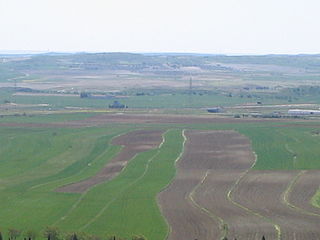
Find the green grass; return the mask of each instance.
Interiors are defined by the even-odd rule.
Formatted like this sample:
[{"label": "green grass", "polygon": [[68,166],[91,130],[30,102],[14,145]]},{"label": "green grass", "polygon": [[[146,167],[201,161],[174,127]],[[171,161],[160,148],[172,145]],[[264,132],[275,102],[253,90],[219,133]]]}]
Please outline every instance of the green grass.
[{"label": "green grass", "polygon": [[[0,65],[0,82],[7,82],[11,81],[12,83],[14,82],[13,78],[21,77],[25,75],[16,71],[10,70],[9,68],[5,67],[1,64]],[[19,81],[18,78],[17,81]]]},{"label": "green grass", "polygon": [[[147,95],[143,96],[132,96],[118,100],[122,103],[129,106],[129,108],[153,109],[156,108],[168,109],[185,108],[203,108],[217,106],[232,106],[243,103],[255,103],[258,101],[262,101],[266,104],[279,104],[288,103],[287,99],[276,99],[272,97],[262,95],[258,98],[254,97],[248,98],[246,94],[244,97],[237,96],[229,97],[226,95],[215,93],[200,95],[192,95],[191,97],[187,94],[178,93],[176,94],[164,94],[151,96]],[[0,96],[0,102],[7,100],[21,104],[30,104],[35,105],[31,108],[42,110],[53,110],[62,109],[67,107],[86,108],[95,108],[104,109],[108,108],[109,104],[112,104],[114,100],[93,99],[76,97],[60,96],[18,96],[14,97],[7,93],[6,96]],[[48,106],[35,106],[38,104],[48,104]],[[255,95],[259,96],[261,95],[257,94]]]},{"label": "green grass", "polygon": [[[114,128],[54,129],[42,129],[0,128],[1,140],[0,202],[1,206],[0,219],[0,226],[5,229],[12,227],[23,229],[42,229],[46,226],[55,224],[62,229],[68,231],[75,231],[81,229],[88,232],[101,235],[114,233],[127,237],[133,234],[143,234],[151,239],[163,239],[167,232],[167,226],[161,215],[155,199],[156,194],[170,182],[175,173],[174,161],[181,152],[182,144],[181,130],[170,130],[165,137],[166,141],[161,148],[139,154],[132,160],[121,174],[112,181],[96,186],[84,195],[77,194],[57,193],[53,191],[56,187],[81,180],[94,175],[108,161],[119,152],[120,147],[108,144],[112,137],[120,133],[128,131],[129,127],[122,129]],[[137,216],[144,221],[134,221]],[[65,221],[58,221],[65,216]],[[92,164],[88,168],[88,163]],[[151,226],[146,226],[147,222]]]},{"label": "green grass", "polygon": [[319,189],[316,194],[315,194],[311,200],[311,204],[315,207],[320,208],[320,189]]},{"label": "green grass", "polygon": [[[233,105],[239,103],[243,103],[248,102],[248,99],[237,97],[229,97],[218,94],[206,95],[201,96],[199,95],[195,95],[190,98],[188,94],[179,94],[173,95],[169,94],[167,95],[143,96],[131,96],[127,98],[121,99],[120,102],[127,105],[131,108],[168,108],[199,107],[207,107],[220,105],[227,106]],[[114,100],[110,100],[92,99],[76,97],[70,97],[44,96],[16,96],[16,103],[27,104],[49,104],[49,107],[45,108],[58,109],[69,107],[76,107],[99,108],[107,108],[109,104],[113,103]]]},{"label": "green grass", "polygon": [[254,169],[265,170],[295,170],[320,169],[320,152],[319,143],[320,137],[312,134],[315,129],[311,127],[284,127],[271,126],[267,127],[257,127],[244,129],[239,127],[240,132],[246,135],[251,139],[253,148],[258,156],[258,160],[254,168]]},{"label": "green grass", "polygon": [[81,201],[65,218],[65,220],[57,222],[57,226],[63,229],[71,228],[102,235],[108,234],[115,234],[121,236],[128,237],[134,234],[143,234],[149,239],[164,239],[168,230],[165,222],[160,213],[156,200],[156,194],[167,185],[174,176],[175,172],[174,162],[182,150],[182,138],[180,130],[171,130],[165,136],[165,142],[161,148],[142,153],[133,159],[119,176],[111,181],[97,186],[84,195]]},{"label": "green grass", "polygon": [[[153,240],[161,240],[165,238],[168,230],[166,223],[159,210],[156,200],[156,195],[171,181],[175,174],[174,162],[182,150],[182,129],[233,129],[249,137],[252,143],[252,147],[259,157],[254,169],[267,170],[320,169],[320,150],[318,146],[320,136],[313,133],[320,130],[312,125],[290,126],[282,126],[286,124],[257,122],[256,123],[220,124],[189,124],[179,125],[175,124],[149,125],[119,125],[115,124],[102,127],[70,129],[66,128],[10,128],[0,127],[0,225],[3,230],[12,227],[25,230],[30,229],[42,230],[46,225],[54,225],[65,231],[83,231],[102,236],[113,234],[128,237],[134,234],[142,234]],[[85,179],[95,174],[121,150],[121,146],[114,146],[110,144],[111,139],[116,136],[142,127],[172,129],[165,134],[165,141],[160,149],[156,149],[138,154],[117,177],[111,181],[97,185],[84,194],[70,194],[53,192],[57,187]],[[84,114],[35,116],[34,122],[50,122],[88,117]],[[317,205],[320,201],[319,194],[314,201]]]},{"label": "green grass", "polygon": [[[98,129],[93,128],[79,129],[40,129],[0,128],[1,139],[0,160],[1,168],[0,177],[1,187],[0,199],[1,211],[0,226],[7,228],[11,227],[40,229],[45,225],[49,225],[67,210],[77,197],[69,194],[59,194],[52,191],[54,184],[62,184],[82,179],[92,175],[96,172],[114,155],[119,151],[119,147],[112,147],[109,143],[112,137],[128,130],[128,128],[120,129],[121,128]],[[90,168],[88,165],[89,161],[91,164]],[[32,190],[31,187],[37,187]]]}]

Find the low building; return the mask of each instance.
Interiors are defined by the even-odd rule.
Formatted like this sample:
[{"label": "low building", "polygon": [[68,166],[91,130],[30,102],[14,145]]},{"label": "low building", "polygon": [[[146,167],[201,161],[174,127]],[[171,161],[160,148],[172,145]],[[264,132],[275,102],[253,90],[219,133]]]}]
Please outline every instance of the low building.
[{"label": "low building", "polygon": [[221,107],[212,107],[214,108],[209,108],[206,110],[210,113],[219,113],[223,112],[223,108]]},{"label": "low building", "polygon": [[114,101],[113,104],[111,104],[110,103],[109,108],[115,108],[120,109],[127,108],[129,107],[125,105],[120,103],[119,101]]},{"label": "low building", "polygon": [[311,116],[316,115],[320,116],[320,111],[318,110],[312,110],[296,109],[290,109],[289,111],[288,109],[288,114],[294,116]]}]

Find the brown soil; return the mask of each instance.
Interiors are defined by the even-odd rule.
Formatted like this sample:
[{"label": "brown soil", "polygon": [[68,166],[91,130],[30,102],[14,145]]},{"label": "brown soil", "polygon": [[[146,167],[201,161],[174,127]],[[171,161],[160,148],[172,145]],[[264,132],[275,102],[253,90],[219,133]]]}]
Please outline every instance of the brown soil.
[{"label": "brown soil", "polygon": [[[176,178],[168,188],[159,194],[159,201],[162,211],[171,227],[171,231],[168,237],[169,240],[192,239],[205,239],[203,240],[219,239],[226,231],[229,239],[261,239],[263,234],[270,239],[275,237],[276,235],[273,225],[237,206],[230,201],[227,197],[228,192],[232,187],[240,176],[246,172],[254,162],[254,156],[252,153],[248,139],[233,131],[189,131],[186,133],[187,139],[184,155],[178,163],[178,172]],[[228,225],[224,232],[223,227],[226,224]]]},{"label": "brown soil", "polygon": [[[234,123],[249,122],[253,122],[266,121],[259,119],[240,119],[223,117],[212,115],[204,115],[200,116],[188,115],[166,115],[144,114],[104,114],[100,115],[94,116],[85,120],[78,121],[78,123],[83,124],[88,124],[99,125],[109,123],[141,123],[146,124],[144,123],[163,124],[172,124],[170,123],[177,124],[175,123],[182,124],[195,124],[218,123]],[[72,123],[76,123],[76,121]]]},{"label": "brown soil", "polygon": [[313,240],[320,239],[320,217],[307,215],[289,207],[283,199],[284,195],[289,183],[293,180],[297,173],[297,171],[251,171],[244,177],[234,194],[235,200],[253,211],[258,213],[264,216],[274,223],[278,224],[281,230],[281,240],[304,240],[308,239]]},{"label": "brown soil", "polygon": [[156,148],[161,144],[163,131],[157,130],[140,130],[125,134],[113,139],[112,144],[115,145],[122,145],[123,147],[120,153],[110,161],[106,165],[103,169],[102,169],[94,176],[85,180],[58,188],[56,191],[60,192],[81,193],[86,191],[90,188],[95,185],[109,180],[113,178],[119,174],[126,165],[130,159],[131,159],[137,154],[141,152]]},{"label": "brown soil", "polygon": [[201,181],[203,172],[188,170],[183,171],[179,170],[178,175],[170,186],[163,192],[159,194],[158,201],[161,207],[161,209],[170,227],[170,232],[167,240],[198,239],[202,239],[206,240],[213,239],[217,239],[220,233],[217,221],[201,211],[198,207],[196,207],[189,197],[190,193]]},{"label": "brown soil", "polygon": [[291,191],[288,199],[290,203],[299,208],[311,213],[318,214],[320,218],[320,208],[314,207],[310,202],[312,198],[316,193],[319,188],[319,184],[320,172],[319,170],[311,170],[307,171],[299,177]]},{"label": "brown soil", "polygon": [[204,115],[200,116],[190,115],[166,115],[144,114],[100,114],[83,120],[63,122],[47,123],[0,123],[0,126],[15,127],[82,127],[99,126],[112,123],[137,124],[201,124],[224,123],[230,123],[271,122],[285,122],[289,120],[277,119],[238,119],[229,117],[224,117],[213,115]]},{"label": "brown soil", "polygon": [[211,170],[204,184],[197,190],[196,199],[199,204],[222,218],[228,226],[228,233],[227,235],[228,239],[249,240],[261,240],[263,235],[268,239],[276,239],[276,232],[274,226],[260,217],[253,214],[232,203],[227,197],[230,187],[234,185],[237,179],[241,177],[241,170]]}]

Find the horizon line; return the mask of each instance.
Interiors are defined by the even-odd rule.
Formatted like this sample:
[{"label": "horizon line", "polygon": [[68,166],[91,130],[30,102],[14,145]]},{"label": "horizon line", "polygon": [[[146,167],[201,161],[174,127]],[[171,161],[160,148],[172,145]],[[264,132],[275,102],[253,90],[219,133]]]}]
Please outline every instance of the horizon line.
[{"label": "horizon line", "polygon": [[47,51],[41,50],[0,50],[0,55],[39,55],[44,54],[42,55],[51,54],[82,54],[80,53],[86,54],[109,53],[123,53],[149,55],[193,55],[222,56],[260,56],[281,55],[288,56],[309,55],[320,55],[320,52],[310,53],[303,53],[305,52],[297,53],[218,53],[200,52],[178,51],[157,51],[153,52],[145,51],[55,51],[45,50]]}]

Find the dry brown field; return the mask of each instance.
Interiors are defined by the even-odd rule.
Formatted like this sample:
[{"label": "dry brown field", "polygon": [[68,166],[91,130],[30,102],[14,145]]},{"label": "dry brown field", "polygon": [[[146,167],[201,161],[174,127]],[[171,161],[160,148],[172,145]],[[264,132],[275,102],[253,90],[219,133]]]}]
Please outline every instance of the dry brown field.
[{"label": "dry brown field", "polygon": [[153,114],[139,114],[114,113],[110,114],[101,114],[81,120],[73,121],[62,122],[46,123],[0,123],[0,126],[11,127],[76,127],[89,127],[100,126],[111,123],[132,124],[200,124],[229,123],[241,123],[274,122],[294,122],[294,120],[280,119],[265,119],[249,118],[251,119],[243,118],[237,118],[221,116],[213,115],[198,115],[198,116],[166,114],[167,115]]},{"label": "dry brown field", "polygon": [[199,131],[191,130],[186,132],[187,140],[183,156],[177,164],[177,173],[176,177],[169,187],[159,194],[158,198],[161,209],[170,226],[168,240],[189,239],[221,239],[225,236],[229,239],[246,240],[261,240],[264,235],[266,239],[279,240],[291,240],[320,239],[320,215],[306,213],[312,210],[308,201],[317,188],[315,178],[319,179],[316,172],[303,175],[293,183],[299,171],[262,171],[250,170],[255,161],[255,156],[251,149],[250,142],[247,138],[234,131]]},{"label": "dry brown field", "polygon": [[286,240],[294,239],[299,240],[310,239],[315,240],[320,238],[320,220],[319,216],[312,216],[299,211],[289,206],[285,199],[285,193],[291,181],[295,178],[297,171],[251,171],[244,177],[234,193],[235,200],[252,211],[260,214],[265,217],[278,226],[279,230],[278,233],[280,239],[288,239]]},{"label": "dry brown field", "polygon": [[318,216],[320,217],[320,209],[312,205],[311,202],[312,197],[314,196],[319,188],[319,181],[320,171],[318,170],[310,170],[306,171],[301,171],[299,175],[297,175],[292,188],[290,192],[288,194],[288,202],[290,203],[301,211],[306,213],[307,214],[311,215]]}]

